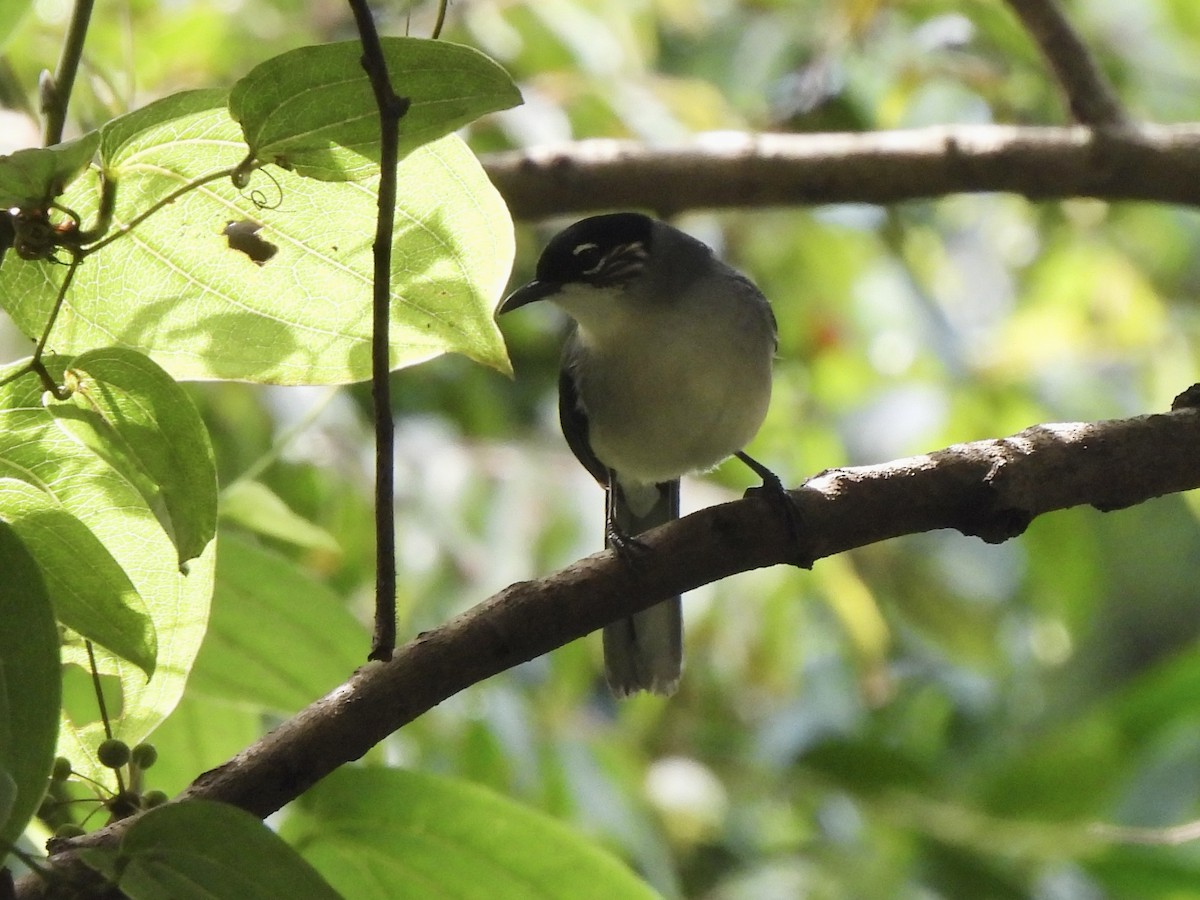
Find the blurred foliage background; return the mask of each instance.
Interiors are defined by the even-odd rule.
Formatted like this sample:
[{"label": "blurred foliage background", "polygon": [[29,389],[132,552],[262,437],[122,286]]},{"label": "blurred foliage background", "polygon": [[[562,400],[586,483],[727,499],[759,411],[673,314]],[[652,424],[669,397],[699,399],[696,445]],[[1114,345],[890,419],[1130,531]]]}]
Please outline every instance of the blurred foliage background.
[{"label": "blurred foliage background", "polygon": [[[464,777],[551,812],[617,851],[665,895],[712,898],[1200,898],[1200,845],[1143,846],[1095,823],[1155,829],[1200,819],[1200,496],[1193,492],[1111,514],[1079,509],[1038,519],[1023,537],[995,547],[952,533],[921,534],[819,562],[811,573],[779,568],[736,577],[687,597],[687,669],[678,697],[613,703],[601,683],[599,638],[581,641],[457,696],[377,748],[373,760]],[[772,413],[750,451],[794,485],[822,468],[877,462],[1049,422],[1158,412],[1200,375],[1200,217],[1194,209],[1083,200],[1043,204],[988,194],[882,208],[862,205],[689,214],[678,221],[756,279],[774,305],[782,329]],[[480,47],[510,69],[525,94],[526,106],[477,125],[469,136],[478,151],[603,135],[667,142],[704,130],[861,130],[952,123],[1060,124],[1064,107],[1035,47],[998,0],[464,0],[451,6],[446,38]],[[264,389],[230,383],[193,386],[212,432],[226,495],[213,624],[183,704],[158,734],[154,785],[172,793],[341,680],[365,658],[372,575],[368,390]],[[554,393],[561,319],[536,310],[504,320],[516,382],[453,357],[395,374],[401,637],[439,623],[515,580],[543,574],[601,547],[602,497],[557,433]],[[183,87],[224,85],[269,55],[306,43],[354,37],[346,7],[333,0],[99,0],[73,110],[79,129]],[[1065,7],[1137,118],[1200,122],[1200,7],[1191,0],[1076,0]],[[39,69],[53,67],[70,7],[66,0],[38,0],[9,33],[0,77],[5,153],[23,141]],[[733,498],[753,480],[736,463],[684,484],[686,508]],[[428,34],[434,8],[380,7],[383,32]],[[555,222],[522,226],[516,283],[525,279]],[[25,356],[29,344],[5,324],[4,358]],[[273,565],[275,582],[245,575]]]}]

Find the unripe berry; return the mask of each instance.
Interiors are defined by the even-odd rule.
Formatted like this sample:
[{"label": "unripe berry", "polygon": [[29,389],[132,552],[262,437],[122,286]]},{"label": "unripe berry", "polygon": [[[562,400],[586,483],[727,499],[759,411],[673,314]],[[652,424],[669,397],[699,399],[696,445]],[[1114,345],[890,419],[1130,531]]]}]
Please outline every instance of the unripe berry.
[{"label": "unripe berry", "polygon": [[131,765],[142,770],[148,769],[153,766],[157,759],[157,751],[153,744],[146,743],[140,743],[133,748],[131,752]]},{"label": "unripe berry", "polygon": [[97,753],[100,763],[109,768],[116,769],[126,765],[130,758],[130,749],[126,743],[117,739],[107,739],[99,745]]},{"label": "unripe berry", "polygon": [[52,781],[61,782],[67,780],[72,773],[72,768],[70,760],[64,757],[57,757],[54,762],[51,775]]},{"label": "unripe berry", "polygon": [[142,795],[142,804],[144,808],[151,808],[163,805],[167,802],[168,798],[164,791],[158,790],[151,790]]}]

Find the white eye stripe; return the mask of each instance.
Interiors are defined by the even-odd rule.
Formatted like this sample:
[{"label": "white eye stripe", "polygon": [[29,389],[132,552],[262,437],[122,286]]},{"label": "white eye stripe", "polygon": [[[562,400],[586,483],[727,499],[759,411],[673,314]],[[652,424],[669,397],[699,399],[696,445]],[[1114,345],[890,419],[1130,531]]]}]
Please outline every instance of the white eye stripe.
[{"label": "white eye stripe", "polygon": [[593,242],[582,243],[572,248],[572,255],[580,259],[580,263],[586,265],[586,254],[597,254],[596,263],[589,268],[581,269],[580,274],[587,277],[604,276],[606,281],[636,273],[642,263],[649,255],[641,241],[613,246],[605,253],[601,251],[601,245]]}]

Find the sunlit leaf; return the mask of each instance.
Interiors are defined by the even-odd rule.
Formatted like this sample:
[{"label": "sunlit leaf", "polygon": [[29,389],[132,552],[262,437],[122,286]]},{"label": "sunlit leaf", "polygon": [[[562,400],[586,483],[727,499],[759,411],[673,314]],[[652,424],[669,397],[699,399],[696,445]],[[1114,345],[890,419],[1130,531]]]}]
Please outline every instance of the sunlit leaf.
[{"label": "sunlit leaf", "polygon": [[[139,349],[176,378],[224,378],[289,384],[338,383],[368,379],[370,372],[372,242],[377,203],[376,178],[343,185],[319,182],[276,169],[241,192],[224,177],[190,191],[82,262],[50,340],[57,352],[72,353],[113,345]],[[505,372],[509,364],[492,313],[508,278],[513,252],[512,224],[506,208],[474,157],[457,137],[448,136],[409,155],[401,165],[392,283],[391,366],[396,368],[455,351]],[[237,165],[246,152],[239,129],[222,106],[194,109],[220,100],[220,92],[204,92],[165,106],[173,117],[136,130],[116,125],[106,132],[106,172],[116,187],[114,223],[124,225],[181,186]],[[54,263],[11,260],[0,271],[0,303],[27,335],[41,334],[66,269]],[[97,178],[76,179],[62,199],[86,217],[97,210],[101,187]]]},{"label": "sunlit leaf", "polygon": [[195,117],[219,108],[227,102],[228,92],[220,89],[201,89],[172,94],[109,121],[100,129],[98,150],[102,167],[119,178],[128,167],[136,167],[142,154],[160,143],[169,144],[173,127],[178,127],[177,138],[184,141],[193,133],[188,127]]},{"label": "sunlit leaf", "polygon": [[[298,48],[260,64],[232,88],[229,102],[231,114],[241,124],[252,153],[263,162],[273,162],[307,176],[336,181],[370,177],[379,164],[380,126],[377,104],[361,62],[363,51],[359,41]],[[397,94],[411,101],[400,127],[400,156],[449,133],[484,114],[520,104],[520,94],[503,68],[475,49],[443,41],[388,36],[381,41],[391,83]]]},{"label": "sunlit leaf", "polygon": [[278,495],[259,481],[240,480],[226,487],[221,495],[220,515],[224,521],[234,523],[248,530],[296,545],[335,554],[339,552],[338,542],[329,532],[295,513]]},{"label": "sunlit leaf", "polygon": [[65,402],[49,402],[46,407],[62,427],[99,455],[136,487],[177,547],[180,566],[199,555],[216,534],[217,490],[215,463],[208,434],[192,401],[180,385],[140,352],[121,348],[88,351],[71,360],[66,374],[72,394]]},{"label": "sunlit leaf", "polygon": [[[36,562],[50,596],[57,619],[65,625],[137,665],[150,677],[156,665],[156,635],[145,605],[129,577],[91,530],[46,492],[14,477],[0,477],[0,519],[14,530]],[[12,469],[9,455],[0,457],[0,469]]]},{"label": "sunlit leaf", "polygon": [[[101,647],[95,648],[100,673],[113,676],[121,690],[111,705],[115,735],[132,744],[139,742],[171,711],[178,700],[205,630],[212,589],[215,542],[189,564],[186,576],[180,572],[175,547],[137,489],[88,448],[63,432],[43,404],[41,385],[35,377],[27,375],[0,387],[0,434],[6,475],[38,486],[93,534],[126,574],[144,603],[159,641],[153,677]],[[112,782],[112,771],[100,765],[94,753],[105,734],[96,711],[93,719],[64,719],[59,738],[59,754],[70,758],[75,770],[108,784]],[[89,661],[80,643],[71,639],[63,648],[63,661],[87,668]],[[46,359],[52,377],[61,381],[66,360],[59,356]],[[0,379],[12,372],[0,370]]]}]

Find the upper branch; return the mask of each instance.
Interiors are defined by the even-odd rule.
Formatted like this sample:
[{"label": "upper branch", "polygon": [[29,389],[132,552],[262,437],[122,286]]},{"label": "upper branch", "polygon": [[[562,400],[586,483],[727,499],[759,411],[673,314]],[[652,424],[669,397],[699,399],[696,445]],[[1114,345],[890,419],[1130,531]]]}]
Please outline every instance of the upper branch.
[{"label": "upper branch", "polygon": [[664,216],[691,209],[858,202],[881,204],[967,192],[1011,192],[1037,200],[1089,197],[1112,200],[1139,200],[1200,205],[1200,123],[1168,126],[1144,125],[1104,133],[1088,127],[948,126],[886,132],[799,135],[716,133],[673,147],[651,147],[632,141],[596,140],[487,155],[483,161],[487,171],[517,218],[530,219],[586,210],[649,207]]},{"label": "upper branch", "polygon": [[[461,690],[669,597],[744,570],[828,556],[899,535],[949,527],[994,543],[1020,533],[1037,515],[1081,504],[1111,510],[1166,494],[1200,487],[1200,391],[1181,396],[1174,412],[1106,422],[1039,425],[1007,438],[956,445],[930,454],[879,465],[825,471],[792,493],[800,509],[804,532],[800,547],[792,540],[789,524],[768,499],[757,497],[706,509],[638,537],[647,547],[634,568],[610,552],[596,554],[542,579],[512,585],[453,620],[408,642],[388,664],[371,664],[224,765],[199,777],[182,796],[229,802],[265,817],[338,767],[361,756],[388,735]],[[54,865],[69,867],[78,847],[115,844],[130,819],[57,847]],[[40,897],[37,885],[26,880],[19,897]]]},{"label": "upper branch", "polygon": [[1065,91],[1072,116],[1078,122],[1100,128],[1120,127],[1128,124],[1128,118],[1114,91],[1086,46],[1069,22],[1057,0],[1006,0],[1038,45]]}]

